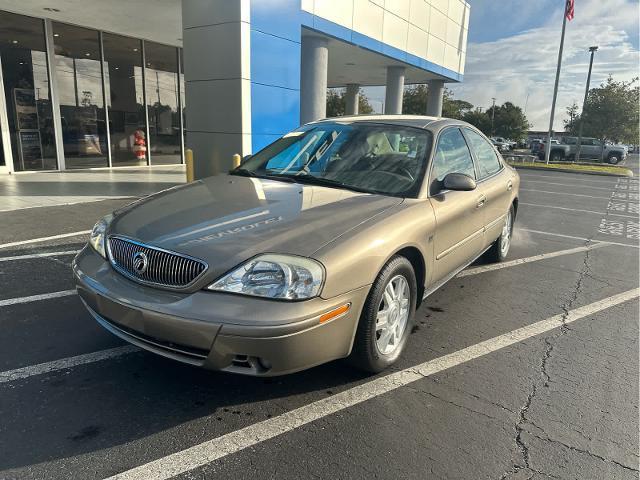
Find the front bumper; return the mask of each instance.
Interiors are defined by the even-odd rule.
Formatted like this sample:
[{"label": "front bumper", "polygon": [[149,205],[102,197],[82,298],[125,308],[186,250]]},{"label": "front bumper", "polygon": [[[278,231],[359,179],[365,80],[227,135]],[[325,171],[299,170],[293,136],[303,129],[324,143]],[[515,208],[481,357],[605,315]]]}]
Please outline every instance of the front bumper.
[{"label": "front bumper", "polygon": [[[127,341],[157,354],[196,366],[251,375],[270,376],[286,374],[305,369],[348,355],[351,350],[359,316],[370,286],[364,287],[330,299],[315,298],[298,302],[277,301],[208,291],[181,293],[144,286],[128,279],[118,273],[90,247],[85,247],[73,261],[73,270],[78,293],[92,315],[103,327]],[[347,303],[351,303],[351,308],[344,314],[324,323],[319,323],[319,316]]]}]

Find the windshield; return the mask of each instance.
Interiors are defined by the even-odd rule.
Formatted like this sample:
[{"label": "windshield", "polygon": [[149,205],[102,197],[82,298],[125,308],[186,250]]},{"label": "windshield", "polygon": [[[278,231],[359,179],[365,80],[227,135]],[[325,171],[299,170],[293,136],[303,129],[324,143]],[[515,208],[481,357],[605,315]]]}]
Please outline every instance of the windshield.
[{"label": "windshield", "polygon": [[353,123],[355,124],[323,123],[314,125],[289,133],[250,158],[231,173],[271,178],[314,184],[326,185],[394,196],[415,196],[420,188],[431,143],[431,135],[428,131],[417,128],[369,123]]}]

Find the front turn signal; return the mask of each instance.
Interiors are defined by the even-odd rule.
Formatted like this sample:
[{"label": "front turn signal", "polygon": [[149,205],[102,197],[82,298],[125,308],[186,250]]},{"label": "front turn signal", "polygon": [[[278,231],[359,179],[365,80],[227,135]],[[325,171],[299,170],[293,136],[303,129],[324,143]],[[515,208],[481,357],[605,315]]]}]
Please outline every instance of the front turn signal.
[{"label": "front turn signal", "polygon": [[347,303],[328,312],[320,316],[319,323],[324,323],[335,318],[343,315],[347,313],[350,309],[351,303]]}]

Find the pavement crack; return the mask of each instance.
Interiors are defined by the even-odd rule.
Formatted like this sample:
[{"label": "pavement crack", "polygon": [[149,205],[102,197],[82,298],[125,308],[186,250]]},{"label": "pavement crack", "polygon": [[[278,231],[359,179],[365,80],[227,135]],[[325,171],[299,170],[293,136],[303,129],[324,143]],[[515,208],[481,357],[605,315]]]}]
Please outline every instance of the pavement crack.
[{"label": "pavement crack", "polygon": [[467,411],[471,413],[485,417],[495,421],[499,419],[485,413],[457,403],[427,391],[413,387],[410,387],[413,391],[428,395],[439,400],[456,407]]},{"label": "pavement crack", "polygon": [[[554,349],[554,344],[552,341],[568,333],[570,330],[566,323],[572,308],[582,292],[584,279],[591,275],[589,263],[590,253],[591,250],[587,249],[584,254],[582,268],[578,274],[578,278],[571,290],[569,297],[561,306],[561,327],[558,333],[544,337],[544,348],[539,366],[539,371],[543,387],[547,388],[551,382],[551,378],[548,369],[548,363]],[[515,433],[515,443],[520,453],[522,464],[514,464],[511,470],[504,473],[500,480],[505,480],[520,470],[525,469],[538,474],[550,476],[531,467],[531,454],[528,446],[523,438],[524,426],[533,423],[528,420],[527,414],[538,392],[539,386],[538,380],[534,380],[531,385],[531,389],[528,394],[525,402],[518,412],[518,418],[514,427]],[[585,246],[591,241],[586,240]]]},{"label": "pavement crack", "polygon": [[436,384],[451,390],[457,391],[464,394],[469,396],[481,402],[486,403],[492,405],[512,414],[516,413],[515,411],[497,402],[495,402],[487,398],[473,393],[466,390],[462,388],[445,383],[437,379],[438,378],[428,377],[429,380]]},{"label": "pavement crack", "polygon": [[614,464],[624,469],[634,472],[639,472],[640,470],[636,468],[629,466],[615,460],[610,459],[585,449],[584,449],[569,445],[559,440],[553,439],[549,437],[542,437],[530,432],[526,432],[536,438],[543,441],[560,445],[574,452],[584,454],[597,459],[604,462]]}]

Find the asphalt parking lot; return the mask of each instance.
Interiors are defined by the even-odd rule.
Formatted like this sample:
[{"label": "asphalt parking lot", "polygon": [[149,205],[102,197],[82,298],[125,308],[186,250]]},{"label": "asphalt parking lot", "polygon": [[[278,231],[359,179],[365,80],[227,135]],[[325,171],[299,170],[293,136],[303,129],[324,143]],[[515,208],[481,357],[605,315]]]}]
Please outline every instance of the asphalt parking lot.
[{"label": "asphalt parking lot", "polygon": [[[69,234],[89,230],[97,218],[130,200],[119,199],[0,212],[0,479],[103,479],[113,476],[124,479],[328,478],[505,479],[638,479],[638,288],[639,204],[638,179],[523,171],[520,204],[510,259],[498,267],[474,265],[429,297],[417,313],[417,323],[403,359],[391,371],[375,376],[364,375],[339,361],[286,377],[259,379],[198,370],[131,348],[100,328],[89,316],[74,293],[70,270],[71,254],[83,246],[86,236]],[[630,165],[638,172],[637,155]],[[30,240],[57,236],[38,243]]]}]

